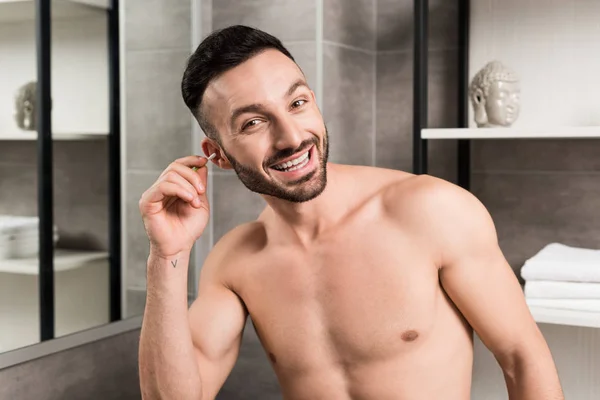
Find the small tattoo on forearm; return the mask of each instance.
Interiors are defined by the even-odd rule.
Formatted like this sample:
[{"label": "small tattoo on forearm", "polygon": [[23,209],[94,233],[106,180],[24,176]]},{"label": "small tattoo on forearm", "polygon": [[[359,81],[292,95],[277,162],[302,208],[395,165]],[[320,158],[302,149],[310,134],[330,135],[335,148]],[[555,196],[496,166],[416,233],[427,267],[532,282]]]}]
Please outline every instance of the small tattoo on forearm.
[{"label": "small tattoo on forearm", "polygon": [[172,266],[175,268],[177,264],[177,260],[173,260],[175,261],[171,261]]}]

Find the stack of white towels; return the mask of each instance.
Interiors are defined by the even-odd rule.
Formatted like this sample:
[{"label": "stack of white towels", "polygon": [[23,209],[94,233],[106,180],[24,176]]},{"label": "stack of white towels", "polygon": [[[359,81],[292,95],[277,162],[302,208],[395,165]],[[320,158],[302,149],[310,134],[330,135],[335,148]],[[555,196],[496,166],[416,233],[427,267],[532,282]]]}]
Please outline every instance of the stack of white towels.
[{"label": "stack of white towels", "polygon": [[[39,254],[39,217],[32,217],[5,215],[0,215],[0,260],[5,259],[13,259],[35,257]],[[53,242],[56,244],[58,237],[57,227],[54,225],[54,233]]]},{"label": "stack of white towels", "polygon": [[524,290],[527,303],[532,306],[556,309],[562,309],[595,312],[600,312],[600,250],[589,249],[573,247],[558,243],[550,243],[525,263],[521,271],[521,275],[525,282]]}]

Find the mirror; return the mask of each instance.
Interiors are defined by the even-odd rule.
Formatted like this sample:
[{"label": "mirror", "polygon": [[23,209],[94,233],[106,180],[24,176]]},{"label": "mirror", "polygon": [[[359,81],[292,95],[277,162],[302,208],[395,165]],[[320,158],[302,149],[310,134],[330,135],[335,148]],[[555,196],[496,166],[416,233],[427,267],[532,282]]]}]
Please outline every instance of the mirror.
[{"label": "mirror", "polygon": [[[51,67],[50,79],[51,91],[52,163],[54,275],[53,337],[60,337],[110,322],[108,249],[109,245],[109,187],[108,172],[109,94],[107,14],[107,2],[54,0],[51,4]],[[36,98],[38,62],[36,35],[36,6],[33,0],[1,0],[0,7],[0,132],[0,323],[4,327],[0,332],[0,353],[40,342],[41,313],[47,311],[44,304],[40,305],[39,246],[40,212],[38,205],[38,166],[40,162],[37,139],[38,111],[41,106]]]},{"label": "mirror", "polygon": [[[36,5],[34,0],[0,0],[0,185],[0,325],[9,328],[0,330],[0,353],[40,343],[44,314],[53,313],[52,337],[56,338],[108,324],[113,320],[137,317],[143,313],[146,293],[145,282],[148,242],[137,206],[139,198],[168,163],[198,147],[201,133],[192,123],[192,118],[182,101],[179,86],[185,62],[190,53],[192,30],[200,29],[201,6],[210,10],[211,1],[180,2],[167,14],[157,2],[153,7],[141,2],[120,2],[119,37],[111,44],[108,21],[111,0],[51,0],[50,68],[52,137],[53,261],[53,306],[40,300],[41,293],[39,240],[38,167],[40,162],[37,127],[38,45],[36,38]],[[119,175],[122,184],[111,187],[111,157],[116,155],[110,145],[112,90],[116,81],[111,81],[110,68],[114,49],[119,57],[120,106]],[[111,283],[110,250],[114,239],[121,243],[119,281]],[[120,218],[111,221],[110,196],[117,196],[121,206]],[[190,265],[189,298],[195,298],[195,263],[193,259]],[[199,241],[198,258],[210,244],[207,238]],[[159,28],[169,26],[169,35]],[[110,230],[116,224],[116,234]]]}]

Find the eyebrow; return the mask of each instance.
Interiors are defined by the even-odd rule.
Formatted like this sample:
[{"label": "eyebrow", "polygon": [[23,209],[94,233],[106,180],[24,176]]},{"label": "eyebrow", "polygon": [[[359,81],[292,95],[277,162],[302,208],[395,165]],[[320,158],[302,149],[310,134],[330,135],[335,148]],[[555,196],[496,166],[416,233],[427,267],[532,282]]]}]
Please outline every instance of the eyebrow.
[{"label": "eyebrow", "polygon": [[[240,115],[253,112],[260,113],[264,113],[266,108],[263,104],[256,103],[237,108],[233,110],[230,120],[230,126],[233,128],[236,120]],[[284,97],[288,97],[292,95],[299,87],[304,87],[308,88],[307,83],[303,79],[299,79],[293,83],[286,92]]]}]

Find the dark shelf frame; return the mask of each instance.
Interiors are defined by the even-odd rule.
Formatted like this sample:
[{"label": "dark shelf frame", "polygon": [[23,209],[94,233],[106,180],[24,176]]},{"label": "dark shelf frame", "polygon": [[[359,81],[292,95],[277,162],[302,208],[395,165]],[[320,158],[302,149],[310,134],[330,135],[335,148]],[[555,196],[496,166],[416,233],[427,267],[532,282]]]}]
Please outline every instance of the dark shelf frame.
[{"label": "dark shelf frame", "polygon": [[[37,130],[38,184],[39,244],[39,293],[40,341],[46,341],[55,338],[55,308],[54,295],[55,291],[53,233],[54,217],[53,208],[53,151],[51,112],[51,23],[51,0],[35,0],[35,21],[37,64],[37,115],[38,125]],[[109,243],[110,321],[121,320],[121,231],[120,126],[120,81],[119,38],[119,0],[112,0],[107,12],[109,91],[109,131],[108,135],[109,189]]]},{"label": "dark shelf frame", "polygon": [[[413,90],[413,173],[418,174],[426,174],[428,165],[427,139],[421,138],[421,130],[428,127],[428,46],[429,0],[414,0],[414,62],[413,67],[414,75]],[[457,0],[459,13],[458,24],[459,58],[458,56],[459,86],[457,101],[458,107],[458,121],[459,127],[464,128],[468,127],[468,109],[469,105],[468,86],[469,73],[468,69],[469,59],[469,32],[470,0]],[[458,165],[457,176],[458,184],[465,189],[470,190],[470,177],[471,173],[470,158],[471,139],[458,140],[457,157]]]}]

